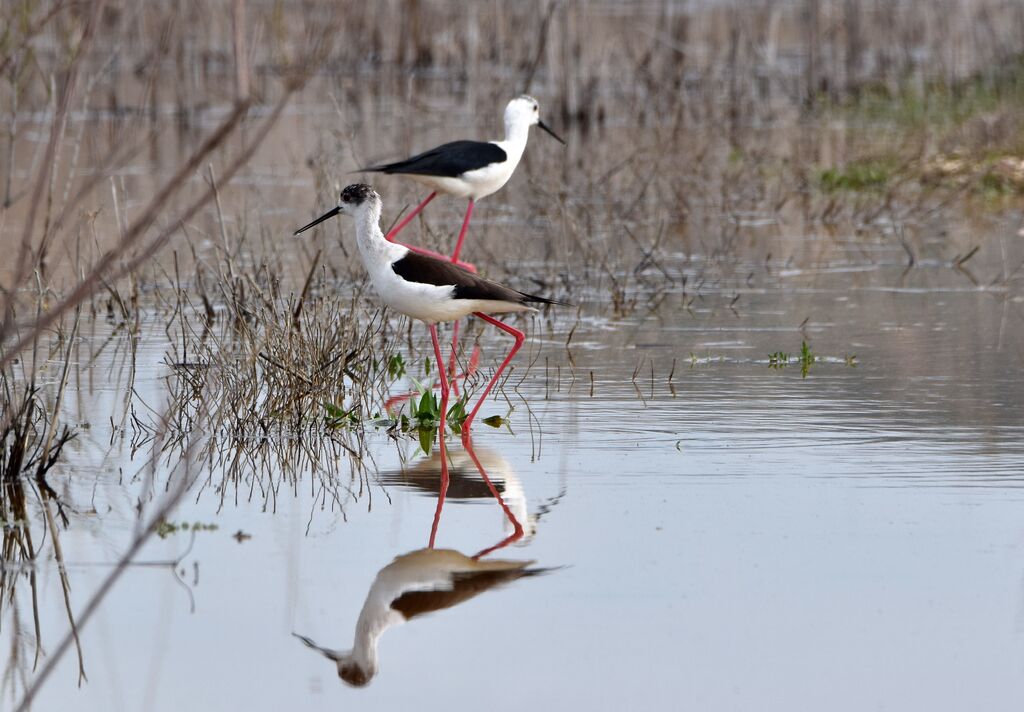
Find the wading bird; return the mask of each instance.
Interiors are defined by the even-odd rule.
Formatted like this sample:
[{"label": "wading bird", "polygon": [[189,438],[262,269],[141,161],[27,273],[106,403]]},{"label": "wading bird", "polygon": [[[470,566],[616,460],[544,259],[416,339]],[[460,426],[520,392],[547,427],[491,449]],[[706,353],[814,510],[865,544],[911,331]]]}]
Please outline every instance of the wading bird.
[{"label": "wading bird", "polygon": [[398,557],[378,573],[370,589],[357,621],[352,649],[343,651],[323,648],[307,637],[294,634],[308,646],[336,662],[339,677],[350,685],[366,686],[379,670],[378,646],[379,638],[387,629],[405,622],[416,616],[449,608],[466,601],[489,589],[523,578],[546,573],[549,569],[530,568],[532,561],[491,560],[479,561],[454,550],[438,549],[421,549]]},{"label": "wading bird", "polygon": [[[402,161],[366,167],[360,171],[405,175],[433,189],[429,196],[386,235],[385,239],[393,242],[396,235],[440,193],[468,199],[468,206],[455,248],[449,259],[470,271],[476,271],[471,264],[458,261],[474,207],[476,201],[497,191],[509,180],[518,165],[526,146],[530,127],[536,125],[564,145],[564,141],[540,119],[538,102],[532,96],[522,95],[509,102],[504,111],[505,140],[486,142],[463,140],[446,143]],[[411,251],[444,259],[444,255],[425,249],[406,245]]]},{"label": "wading bird", "polygon": [[[382,203],[378,194],[367,184],[354,184],[345,188],[336,207],[295,232],[297,235],[338,214],[349,214],[355,219],[358,249],[372,283],[382,302],[398,312],[428,324],[441,383],[441,414],[447,414],[449,387],[436,329],[436,323],[458,320],[472,314],[513,336],[515,341],[462,426],[462,440],[468,441],[473,420],[503,371],[525,341],[525,333],[488,315],[537,310],[530,304],[560,304],[549,299],[521,292],[482,278],[444,259],[420,254],[385,239],[379,227]],[[441,441],[443,447],[444,418],[442,416]]]}]

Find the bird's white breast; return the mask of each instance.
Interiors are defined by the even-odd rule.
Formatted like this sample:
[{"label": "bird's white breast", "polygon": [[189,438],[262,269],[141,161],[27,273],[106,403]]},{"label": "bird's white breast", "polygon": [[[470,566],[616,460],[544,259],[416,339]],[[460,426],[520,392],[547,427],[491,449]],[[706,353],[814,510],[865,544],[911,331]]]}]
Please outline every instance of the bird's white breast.
[{"label": "bird's white breast", "polygon": [[439,286],[410,282],[400,278],[388,265],[387,269],[371,275],[373,285],[383,303],[398,312],[415,319],[428,323],[436,323],[454,321],[464,318],[477,311],[493,314],[527,311],[536,311],[531,307],[517,303],[492,300],[468,299],[453,299],[454,286]]},{"label": "bird's white breast", "polygon": [[515,302],[472,299],[454,299],[454,286],[444,285],[440,286],[405,280],[393,270],[393,264],[407,255],[409,251],[406,247],[385,241],[377,223],[378,214],[368,214],[357,227],[357,242],[362,259],[370,277],[374,289],[385,305],[409,317],[429,323],[434,323],[458,320],[478,311],[489,313],[504,313],[520,311],[533,311],[532,307]]},{"label": "bird's white breast", "polygon": [[461,318],[470,313],[458,308],[457,302],[452,299],[453,287],[408,282],[398,276],[390,266],[373,277],[373,284],[381,300],[389,307],[409,317],[429,323],[445,322]]}]

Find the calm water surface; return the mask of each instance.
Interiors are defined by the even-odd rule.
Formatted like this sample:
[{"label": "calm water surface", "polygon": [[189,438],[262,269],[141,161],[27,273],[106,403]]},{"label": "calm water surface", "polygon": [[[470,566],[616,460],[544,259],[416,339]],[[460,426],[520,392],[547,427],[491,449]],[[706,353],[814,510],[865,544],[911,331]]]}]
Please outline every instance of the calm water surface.
[{"label": "calm water surface", "polygon": [[[450,607],[390,628],[379,640],[379,672],[363,690],[339,681],[334,664],[292,636],[297,632],[328,648],[350,648],[358,616],[375,577],[394,558],[426,547],[437,502],[437,464],[408,444],[373,435],[376,478],[362,495],[332,506],[311,476],[273,489],[248,481],[222,498],[212,485],[188,498],[173,520],[217,525],[197,534],[175,577],[168,567],[130,568],[81,637],[88,683],[77,688],[77,662],[69,653],[39,698],[38,709],[367,709],[489,709],[906,710],[1020,709],[1024,698],[1024,335],[1021,297],[977,288],[953,272],[919,270],[903,281],[890,274],[805,273],[782,277],[776,287],[691,298],[673,294],[656,309],[612,320],[587,307],[566,354],[566,331],[535,322],[526,352],[537,360],[511,399],[513,433],[479,425],[474,450],[526,530],[526,537],[485,557],[534,561],[548,572],[495,586]],[[74,510],[63,543],[76,610],[129,540],[144,479],[131,480],[140,463],[101,415],[125,395],[112,348],[78,384],[67,408],[90,425],[52,481]],[[511,533],[507,519],[459,445],[453,441],[453,484],[438,524],[437,546],[471,555],[498,544]],[[140,341],[136,390],[151,405],[163,403],[166,339],[156,325]],[[46,650],[54,646],[67,625],[56,567],[50,561],[40,569],[40,618]],[[797,354],[804,339],[821,358],[803,378],[799,364],[771,370],[769,352]],[[174,534],[146,546],[144,561],[178,559],[190,537]],[[22,645],[32,659],[29,632],[5,628],[0,646]],[[494,402],[482,414],[505,413],[504,402]],[[350,464],[341,458],[336,469],[347,479]],[[106,335],[86,335],[98,350]],[[23,620],[29,599],[19,591]]]}]

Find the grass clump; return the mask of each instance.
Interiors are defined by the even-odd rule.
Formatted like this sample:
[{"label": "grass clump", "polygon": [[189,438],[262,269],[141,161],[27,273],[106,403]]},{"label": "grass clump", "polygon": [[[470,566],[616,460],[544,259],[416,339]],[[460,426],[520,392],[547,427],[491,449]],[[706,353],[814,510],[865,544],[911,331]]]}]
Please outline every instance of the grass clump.
[{"label": "grass clump", "polygon": [[979,179],[979,190],[983,196],[994,196],[998,197],[1010,195],[1018,195],[1024,193],[1024,159],[1009,156],[1005,156],[991,163]]},{"label": "grass clump", "polygon": [[971,76],[952,82],[940,79],[903,83],[895,90],[882,83],[871,83],[861,88],[856,97],[845,103],[846,115],[865,123],[882,124],[911,129],[931,128],[946,128],[960,124],[978,115],[1005,110],[1014,110],[1024,106],[1024,56],[1018,55],[1013,59],[1002,63],[995,67],[977,71]]},{"label": "grass clump", "polygon": [[893,177],[892,169],[883,162],[871,160],[863,160],[849,163],[842,167],[829,168],[821,170],[818,174],[818,184],[825,193],[879,191],[885,188]]},{"label": "grass clump", "polygon": [[214,523],[188,522],[184,521],[180,522],[172,522],[167,520],[163,520],[156,525],[155,534],[162,539],[166,538],[180,532],[216,531],[219,527]]},{"label": "grass clump", "polygon": [[811,367],[818,359],[817,355],[813,353],[806,341],[803,341],[801,345],[801,350],[799,358],[799,362],[801,366],[801,374],[803,378],[806,378]]},{"label": "grass clump", "polygon": [[806,378],[813,364],[817,362],[819,358],[812,350],[806,341],[802,341],[801,346],[800,353],[795,357],[786,352],[778,351],[769,354],[768,361],[769,368],[776,369],[782,369],[795,362],[800,365],[802,378]]}]

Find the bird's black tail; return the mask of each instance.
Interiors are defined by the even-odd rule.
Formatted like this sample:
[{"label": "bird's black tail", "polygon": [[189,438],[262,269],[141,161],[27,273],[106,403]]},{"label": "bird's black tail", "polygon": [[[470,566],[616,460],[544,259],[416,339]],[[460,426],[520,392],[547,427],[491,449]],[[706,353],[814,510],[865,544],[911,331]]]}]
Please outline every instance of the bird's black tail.
[{"label": "bird's black tail", "polygon": [[379,172],[387,174],[398,172],[409,162],[407,161],[400,161],[398,162],[373,165],[359,168],[349,172],[350,173]]},{"label": "bird's black tail", "polygon": [[569,307],[575,307],[576,305],[570,303],[553,300],[543,297],[520,292],[522,296],[522,301],[525,303],[533,303],[548,304],[556,306]]}]

